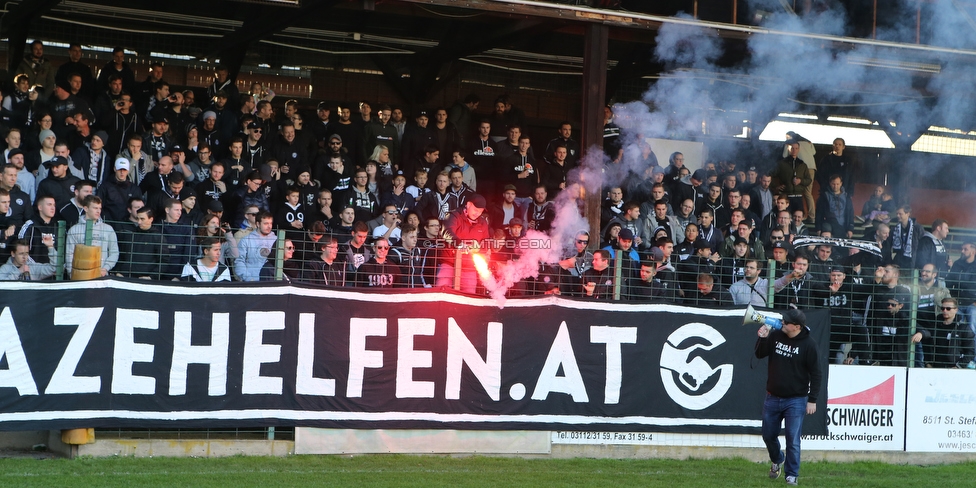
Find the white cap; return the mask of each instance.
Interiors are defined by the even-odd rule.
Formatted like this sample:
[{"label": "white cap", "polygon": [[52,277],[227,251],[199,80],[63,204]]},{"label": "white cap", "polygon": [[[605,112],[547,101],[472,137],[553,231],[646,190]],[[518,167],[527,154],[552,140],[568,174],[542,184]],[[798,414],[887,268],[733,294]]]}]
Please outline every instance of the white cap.
[{"label": "white cap", "polygon": [[115,171],[123,169],[126,170],[130,170],[130,165],[129,160],[123,157],[118,157],[115,162]]}]

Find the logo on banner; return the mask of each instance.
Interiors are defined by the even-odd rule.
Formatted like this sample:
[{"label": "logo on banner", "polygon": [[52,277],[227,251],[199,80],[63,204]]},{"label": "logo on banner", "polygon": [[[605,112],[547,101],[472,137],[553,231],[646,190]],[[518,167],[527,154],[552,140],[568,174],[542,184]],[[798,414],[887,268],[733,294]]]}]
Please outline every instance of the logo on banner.
[{"label": "logo on banner", "polygon": [[[723,398],[731,387],[733,375],[733,364],[722,364],[714,369],[701,355],[694,355],[698,351],[711,351],[726,342],[724,336],[712,327],[702,323],[689,323],[671,333],[663,347],[660,364],[662,382],[667,393],[678,405],[691,410],[702,410],[713,405]],[[678,345],[691,342],[685,347],[679,350]],[[718,374],[717,381],[712,379]]]},{"label": "logo on banner", "polygon": [[861,405],[869,405],[892,406],[895,404],[894,398],[895,382],[895,377],[891,376],[879,384],[855,393],[840,397],[828,399],[828,404]]}]

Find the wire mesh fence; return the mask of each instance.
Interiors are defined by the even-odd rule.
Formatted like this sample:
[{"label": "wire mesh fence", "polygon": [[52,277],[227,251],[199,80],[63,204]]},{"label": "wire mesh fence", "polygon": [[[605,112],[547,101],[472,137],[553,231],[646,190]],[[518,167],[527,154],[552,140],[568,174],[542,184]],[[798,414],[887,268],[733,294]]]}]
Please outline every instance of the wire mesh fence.
[{"label": "wire mesh fence", "polygon": [[97,439],[142,439],[149,440],[153,439],[204,440],[294,440],[294,427],[245,428],[231,427],[214,427],[210,428],[182,429],[100,428],[95,429]]},{"label": "wire mesh fence", "polygon": [[833,363],[919,367],[974,368],[973,322],[976,311],[976,273],[970,273],[965,251],[951,271],[941,271],[929,263],[919,269],[903,269],[867,253],[825,245],[791,249],[789,253],[775,252],[789,246],[771,242],[768,260],[754,258],[750,246],[719,247],[715,254],[709,246],[684,243],[639,251],[617,241],[598,250],[588,250],[585,242],[558,262],[528,262],[529,276],[516,281],[505,275],[522,259],[534,259],[505,237],[482,242],[480,248],[454,246],[437,233],[419,238],[369,238],[367,233],[328,234],[248,228],[215,236],[184,223],[83,222],[58,234],[57,252],[65,270],[54,279],[69,278],[72,268],[86,267],[75,245],[82,244],[102,249],[101,259],[87,267],[100,269],[96,275],[154,280],[211,281],[285,281],[323,287],[430,291],[457,290],[482,296],[526,297],[553,295],[589,300],[677,304],[698,307],[758,307],[830,310],[831,341],[829,354]]},{"label": "wire mesh fence", "polygon": [[[730,247],[685,241],[675,246],[668,242],[637,251],[625,240],[617,239],[592,249],[581,234],[565,246],[571,250],[560,260],[536,261],[538,254],[527,253],[511,237],[485,240],[475,247],[455,245],[436,230],[419,237],[378,231],[322,233],[254,228],[212,231],[183,223],[109,222],[85,220],[69,228],[61,222],[55,237],[55,256],[48,256],[62,272],[48,279],[66,279],[85,270],[95,270],[88,277],[113,276],[141,279],[204,282],[277,281],[334,289],[425,291],[458,290],[480,296],[516,298],[555,295],[581,300],[670,304],[727,309],[750,307],[774,309],[829,310],[830,334],[829,359],[832,364],[975,369],[976,345],[973,332],[976,315],[976,244],[963,243],[960,257],[945,271],[927,263],[919,269],[903,269],[868,252],[822,244],[793,247],[784,241],[736,242]],[[207,429],[99,429],[98,435],[107,438],[146,439],[292,439],[293,428],[256,428],[215,427]],[[527,279],[505,279],[513,267],[530,268]],[[96,257],[86,256],[81,245],[98,250]],[[772,259],[756,259],[760,251]]]}]

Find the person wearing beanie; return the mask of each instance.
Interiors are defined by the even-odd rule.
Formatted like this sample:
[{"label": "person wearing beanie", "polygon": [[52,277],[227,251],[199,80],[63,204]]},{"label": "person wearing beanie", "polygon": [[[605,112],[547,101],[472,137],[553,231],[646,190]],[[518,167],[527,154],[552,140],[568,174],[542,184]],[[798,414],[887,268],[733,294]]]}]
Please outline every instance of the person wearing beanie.
[{"label": "person wearing beanie", "polygon": [[[24,147],[18,148],[23,151],[25,164],[26,169],[31,172],[39,172],[43,173],[42,178],[47,175],[43,164],[56,156],[54,147],[58,138],[53,131],[49,129],[44,129],[39,132],[37,139],[39,143],[39,149],[28,149]],[[9,161],[10,158],[9,151],[4,162]]]},{"label": "person wearing beanie", "polygon": [[197,127],[199,141],[206,142],[215,153],[214,158],[222,158],[227,152],[223,149],[232,141],[229,139],[225,139],[217,127],[217,114],[212,110],[207,110],[202,115],[199,123]]},{"label": "person wearing beanie", "polygon": [[185,185],[179,194],[179,198],[182,204],[183,216],[188,221],[194,223],[200,221],[199,220],[207,209],[205,208],[201,208],[198,204],[198,197],[195,191],[191,186]]},{"label": "person wearing beanie", "polygon": [[111,178],[113,167],[105,147],[109,137],[105,131],[101,130],[94,134],[89,142],[77,148],[72,154],[72,161],[81,168],[85,179],[92,180],[98,185]]},{"label": "person wearing beanie", "polygon": [[167,156],[174,142],[169,135],[169,130],[170,122],[167,115],[161,113],[160,116],[155,118],[151,125],[151,129],[143,138],[142,150],[151,156],[151,161],[158,162],[163,156]]}]

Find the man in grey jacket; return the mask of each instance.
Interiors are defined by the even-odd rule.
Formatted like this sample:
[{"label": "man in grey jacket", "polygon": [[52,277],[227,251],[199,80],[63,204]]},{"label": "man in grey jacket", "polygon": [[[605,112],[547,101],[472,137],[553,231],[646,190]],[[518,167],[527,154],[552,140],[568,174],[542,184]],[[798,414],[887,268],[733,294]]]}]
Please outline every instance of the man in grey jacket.
[{"label": "man in grey jacket", "polygon": [[277,238],[272,231],[273,225],[273,217],[268,211],[260,211],[255,218],[257,225],[256,229],[241,240],[238,245],[238,256],[235,260],[235,273],[244,281],[259,281],[260,271],[262,267],[271,255]]},{"label": "man in grey jacket", "polygon": [[117,237],[114,229],[101,219],[102,203],[101,198],[95,195],[88,195],[82,202],[85,209],[84,215],[80,218],[79,223],[71,227],[67,233],[65,253],[66,257],[65,264],[65,270],[70,276],[75,246],[79,244],[85,244],[85,239],[87,227],[87,221],[93,221],[91,245],[101,247],[101,276],[107,276],[119,260],[119,251]]},{"label": "man in grey jacket", "polygon": [[0,267],[0,280],[20,280],[24,281],[41,280],[54,275],[57,258],[57,251],[54,245],[53,235],[45,235],[41,241],[48,249],[48,255],[51,260],[51,263],[36,263],[30,256],[30,247],[26,240],[16,240],[9,248],[11,256],[5,264]]}]

